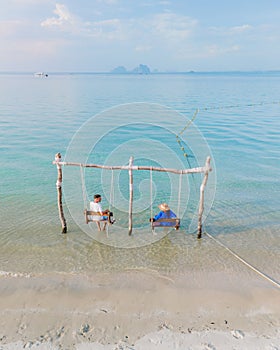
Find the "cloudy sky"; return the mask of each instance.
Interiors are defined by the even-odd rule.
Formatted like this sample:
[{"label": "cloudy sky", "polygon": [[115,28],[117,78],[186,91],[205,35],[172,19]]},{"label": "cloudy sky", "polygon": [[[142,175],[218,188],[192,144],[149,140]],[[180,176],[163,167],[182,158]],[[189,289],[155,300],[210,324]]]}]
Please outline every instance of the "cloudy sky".
[{"label": "cloudy sky", "polygon": [[167,71],[175,71],[276,70],[280,70],[280,0],[62,0],[58,2],[51,0],[0,0],[0,71],[72,71],[83,72],[87,71],[104,72],[121,65],[130,70],[140,64],[147,64],[152,70]]}]

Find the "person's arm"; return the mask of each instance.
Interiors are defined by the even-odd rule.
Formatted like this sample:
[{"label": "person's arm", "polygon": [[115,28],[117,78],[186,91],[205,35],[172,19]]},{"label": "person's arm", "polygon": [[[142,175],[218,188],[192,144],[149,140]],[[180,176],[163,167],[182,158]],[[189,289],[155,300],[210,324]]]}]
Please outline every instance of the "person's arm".
[{"label": "person's arm", "polygon": [[103,215],[102,206],[101,207],[100,203],[96,203],[96,205],[98,209],[97,211],[102,215]]},{"label": "person's arm", "polygon": [[156,221],[161,218],[162,218],[163,214],[163,213],[161,210],[154,218],[155,222]]}]

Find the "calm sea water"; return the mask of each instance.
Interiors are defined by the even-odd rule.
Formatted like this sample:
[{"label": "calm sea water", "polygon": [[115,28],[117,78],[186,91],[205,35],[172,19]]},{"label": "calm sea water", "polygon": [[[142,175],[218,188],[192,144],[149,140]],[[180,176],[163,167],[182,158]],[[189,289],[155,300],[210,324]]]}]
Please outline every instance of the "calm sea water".
[{"label": "calm sea water", "polygon": [[[187,123],[198,107],[199,111],[194,123],[209,145],[213,162],[216,186],[214,201],[205,218],[204,228],[245,259],[275,279],[280,278],[279,266],[280,246],[280,177],[280,144],[279,140],[280,130],[280,73],[215,73],[211,74],[153,75],[146,76],[97,74],[85,75],[52,75],[42,80],[31,75],[0,74],[0,138],[1,156],[0,179],[1,211],[0,234],[0,270],[15,273],[46,273],[55,271],[66,273],[123,270],[130,268],[152,269],[159,271],[175,271],[202,270],[211,267],[216,271],[222,266],[231,269],[246,269],[232,259],[229,254],[206,237],[198,242],[195,233],[188,231],[192,210],[196,210],[195,204],[190,205],[184,218],[182,229],[177,233],[172,232],[164,238],[146,246],[127,249],[106,245],[106,234],[99,243],[83,231],[72,218],[66,206],[65,211],[69,231],[66,236],[61,234],[56,201],[56,168],[51,164],[55,153],[61,152],[64,156],[72,138],[80,127],[94,115],[123,104],[141,102],[163,105],[181,114]],[[152,131],[142,126],[135,131],[133,125],[116,130],[97,147],[94,160],[103,162],[109,153],[124,142],[138,142],[140,151],[146,136]],[[153,132],[156,142],[167,143],[169,149],[180,157],[187,167],[200,165],[190,156],[187,162],[175,140],[165,138],[162,130],[154,128]],[[135,175],[148,197],[149,172],[143,181]],[[158,203],[165,199],[159,190],[153,199],[153,211]],[[126,235],[127,218],[123,209],[118,211],[123,217],[123,231]],[[148,205],[144,216],[136,218],[136,226],[150,214]],[[199,182],[194,184],[193,200],[198,199]],[[163,177],[155,180],[162,184],[163,188],[168,187],[168,180]],[[89,187],[90,173],[86,172],[86,182]],[[99,187],[94,183],[90,196]],[[119,174],[120,188],[125,183]],[[162,123],[163,128],[169,122],[163,118]],[[129,147],[125,149],[128,158],[130,154]],[[136,187],[135,197],[140,196]],[[104,206],[109,205],[105,196]],[[158,155],[163,155],[159,146]],[[144,165],[149,155],[145,154]],[[157,157],[153,154],[154,166]]]}]

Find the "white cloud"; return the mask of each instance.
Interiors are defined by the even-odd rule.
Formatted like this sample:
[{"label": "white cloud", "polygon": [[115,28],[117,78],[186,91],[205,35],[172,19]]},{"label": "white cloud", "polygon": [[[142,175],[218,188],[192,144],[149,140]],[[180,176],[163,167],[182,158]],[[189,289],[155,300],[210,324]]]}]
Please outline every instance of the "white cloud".
[{"label": "white cloud", "polygon": [[209,30],[212,34],[220,36],[237,35],[252,31],[254,29],[255,29],[254,27],[248,24],[244,24],[244,25],[229,27],[220,26],[222,27],[210,27]]},{"label": "white cloud", "polygon": [[56,17],[52,17],[47,19],[41,23],[41,26],[46,27],[60,27],[62,28],[71,26],[75,25],[75,23],[79,20],[73,15],[72,15],[66,6],[62,4],[56,4],[56,8],[53,12],[58,16]]},{"label": "white cloud", "polygon": [[185,39],[189,37],[197,24],[197,21],[186,16],[179,15],[171,13],[163,13],[155,16],[152,22],[152,27],[154,31],[154,34],[156,34],[172,40],[180,41]]},{"label": "white cloud", "polygon": [[227,47],[223,47],[216,45],[212,45],[207,48],[206,56],[219,56],[230,53],[237,52],[241,49],[240,48],[238,45],[234,45]]},{"label": "white cloud", "polygon": [[59,29],[65,32],[67,32],[84,37],[88,37],[104,39],[110,39],[108,40],[117,39],[122,40],[124,36],[124,31],[122,31],[122,22],[118,19],[111,19],[99,21],[84,21],[70,12],[66,6],[62,4],[57,4],[54,13],[58,16],[49,18],[42,22],[40,26],[52,29]]},{"label": "white cloud", "polygon": [[[117,18],[106,19],[101,21],[85,21],[71,13],[65,5],[57,3],[53,12],[57,16],[49,17],[41,23],[41,27],[59,30],[84,37],[90,37],[102,40],[114,40],[119,41],[130,40],[132,45],[136,40],[137,51],[151,45],[151,40],[159,41],[162,45],[163,40],[168,44],[180,43],[181,41],[186,39],[190,36],[196,25],[197,21],[186,16],[179,15],[172,13],[163,13],[157,14],[152,17],[145,17],[133,19],[125,19],[121,20]],[[138,45],[137,42],[141,40],[148,41],[143,44]]]},{"label": "white cloud", "polygon": [[108,5],[116,4],[120,1],[118,0],[98,0],[99,3],[110,4]]},{"label": "white cloud", "polygon": [[31,5],[35,4],[33,5],[47,4],[51,1],[49,0],[9,0],[9,1],[12,5],[14,2],[14,4],[23,6],[27,5]]},{"label": "white cloud", "polygon": [[[55,16],[48,18],[40,24],[45,28],[55,28],[74,35],[78,37],[81,44],[89,42],[87,39],[90,38],[90,46],[89,50],[93,50],[99,44],[110,47],[109,42],[114,44],[112,50],[116,49],[122,40],[122,46],[126,52],[132,55],[132,51],[137,55],[143,54],[148,59],[152,59],[156,52],[173,62],[177,61],[181,63],[199,59],[203,60],[208,59],[217,59],[237,53],[242,54],[242,48],[244,48],[244,40],[251,40],[250,38],[257,33],[258,28],[248,24],[244,24],[239,26],[206,28],[200,26],[197,20],[184,15],[170,12],[164,12],[153,15],[147,15],[134,18],[127,18],[123,19],[115,18],[111,18],[100,20],[91,19],[86,21],[70,12],[66,6],[62,4],[56,4],[54,11]],[[242,33],[250,34],[243,37]]]},{"label": "white cloud", "polygon": [[251,30],[253,27],[252,26],[248,24],[244,24],[244,25],[232,27],[229,30],[230,32],[234,34],[237,33],[237,34],[245,32]]},{"label": "white cloud", "polygon": [[159,5],[168,6],[168,5],[172,5],[172,2],[171,1],[163,0],[161,1],[159,1]]}]

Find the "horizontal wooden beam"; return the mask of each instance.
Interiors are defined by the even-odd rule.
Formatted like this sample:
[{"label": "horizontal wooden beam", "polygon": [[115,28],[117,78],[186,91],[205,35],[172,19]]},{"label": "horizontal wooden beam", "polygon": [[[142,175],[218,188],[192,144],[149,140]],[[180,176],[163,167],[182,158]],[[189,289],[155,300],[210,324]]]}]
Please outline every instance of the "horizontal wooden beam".
[{"label": "horizontal wooden beam", "polygon": [[180,219],[178,218],[160,218],[160,219],[153,221],[153,223],[160,222],[180,222]]},{"label": "horizontal wooden beam", "polygon": [[111,170],[137,170],[155,171],[160,172],[168,172],[178,174],[185,174],[200,173],[204,173],[212,170],[211,168],[207,167],[199,167],[187,169],[179,169],[165,168],[150,166],[128,166],[130,165],[122,166],[113,166],[103,165],[93,164],[89,164],[70,162],[58,162],[54,161],[53,164],[64,166],[77,166],[87,168],[97,168]]}]

